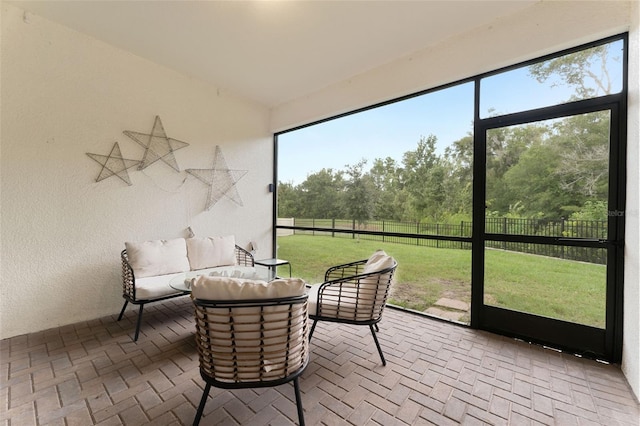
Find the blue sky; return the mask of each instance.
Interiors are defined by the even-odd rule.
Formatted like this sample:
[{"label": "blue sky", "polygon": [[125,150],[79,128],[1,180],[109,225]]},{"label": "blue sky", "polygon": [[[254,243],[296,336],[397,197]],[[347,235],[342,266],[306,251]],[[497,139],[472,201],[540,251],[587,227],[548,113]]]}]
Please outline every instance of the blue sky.
[{"label": "blue sky", "polygon": [[415,150],[421,136],[437,135],[439,150],[466,135],[472,131],[473,111],[473,84],[465,84],[459,86],[388,105],[284,134],[279,136],[279,181],[284,182],[302,183],[310,173],[318,172],[323,168],[344,169],[346,165],[352,165],[365,158],[369,168],[375,158],[393,157],[399,164],[405,151]]},{"label": "blue sky", "polygon": [[[474,83],[465,83],[398,102],[280,135],[278,139],[278,180],[298,185],[306,179],[307,175],[328,168],[344,170],[346,165],[353,165],[363,159],[367,160],[367,169],[372,166],[374,159],[392,157],[400,164],[405,152],[415,149],[420,138],[434,134],[438,140],[438,151],[442,153],[445,147],[472,132]],[[518,69],[483,79],[481,85],[481,117],[487,117],[491,108],[499,113],[508,113],[550,105],[568,100],[573,91],[564,86],[551,87],[551,82],[542,85],[529,76],[527,67]],[[609,72],[614,78],[614,92],[621,90],[621,67],[619,62]]]}]

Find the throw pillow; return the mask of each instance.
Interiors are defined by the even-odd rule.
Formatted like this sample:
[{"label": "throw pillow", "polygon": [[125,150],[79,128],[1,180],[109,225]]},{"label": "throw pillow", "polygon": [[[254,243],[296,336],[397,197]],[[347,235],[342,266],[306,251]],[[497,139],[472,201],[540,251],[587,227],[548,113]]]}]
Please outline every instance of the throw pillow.
[{"label": "throw pillow", "polygon": [[188,238],[186,242],[188,257],[192,270],[216,267],[221,266],[234,265],[237,263],[235,253],[235,237],[231,235],[229,236],[223,236],[203,238]]},{"label": "throw pillow", "polygon": [[136,278],[141,278],[189,271],[190,268],[185,241],[182,237],[168,240],[156,240],[143,242],[139,243],[135,242],[126,242],[125,245],[130,264],[132,267]]}]

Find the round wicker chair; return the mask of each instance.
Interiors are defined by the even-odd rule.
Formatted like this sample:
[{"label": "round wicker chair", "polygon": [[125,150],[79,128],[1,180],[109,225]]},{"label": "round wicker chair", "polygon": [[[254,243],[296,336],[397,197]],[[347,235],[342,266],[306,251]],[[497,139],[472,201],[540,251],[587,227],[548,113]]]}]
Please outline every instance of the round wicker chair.
[{"label": "round wicker chair", "polygon": [[199,425],[211,386],[227,389],[233,389],[277,386],[292,381],[294,386],[299,424],[304,426],[304,419],[298,379],[306,367],[309,361],[307,296],[305,292],[300,296],[254,300],[204,300],[193,297],[196,320],[196,340],[199,357],[201,375],[206,384],[194,421],[194,425]]}]

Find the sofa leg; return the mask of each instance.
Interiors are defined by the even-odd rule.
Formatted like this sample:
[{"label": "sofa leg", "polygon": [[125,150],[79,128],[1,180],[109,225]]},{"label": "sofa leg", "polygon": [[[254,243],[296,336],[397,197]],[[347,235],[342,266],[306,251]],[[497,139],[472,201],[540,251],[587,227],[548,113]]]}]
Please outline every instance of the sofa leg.
[{"label": "sofa leg", "polygon": [[118,321],[120,321],[122,318],[126,308],[128,304],[128,300],[125,300],[123,307],[121,311],[117,320]]},{"label": "sofa leg", "polygon": [[137,341],[138,339],[141,323],[141,322],[143,311],[144,304],[140,304],[140,307],[137,322],[135,334],[134,341]]}]

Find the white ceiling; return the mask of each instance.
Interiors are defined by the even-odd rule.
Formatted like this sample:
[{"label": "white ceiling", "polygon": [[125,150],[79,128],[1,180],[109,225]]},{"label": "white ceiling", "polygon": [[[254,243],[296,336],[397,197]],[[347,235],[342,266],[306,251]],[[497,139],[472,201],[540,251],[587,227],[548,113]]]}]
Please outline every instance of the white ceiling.
[{"label": "white ceiling", "polygon": [[531,6],[536,0],[488,1],[481,0],[453,1],[127,1],[18,1],[10,3],[157,63],[272,107],[303,96],[428,47],[446,39],[480,26],[486,26],[499,18]]}]

